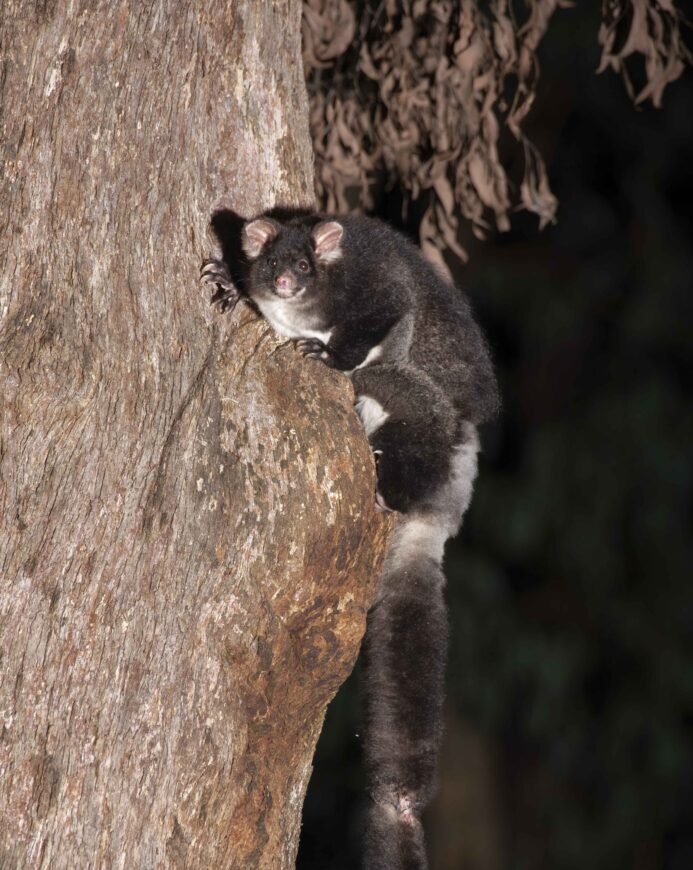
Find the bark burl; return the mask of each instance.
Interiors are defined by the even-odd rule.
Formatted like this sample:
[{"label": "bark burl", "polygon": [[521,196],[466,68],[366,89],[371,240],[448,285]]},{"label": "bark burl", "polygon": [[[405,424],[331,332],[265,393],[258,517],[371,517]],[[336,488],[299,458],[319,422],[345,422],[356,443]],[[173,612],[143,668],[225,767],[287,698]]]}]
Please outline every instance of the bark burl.
[{"label": "bark burl", "polygon": [[199,262],[209,252],[208,215],[216,203],[248,217],[275,203],[312,204],[312,163],[300,53],[300,2],[63,3],[2,3],[0,240],[0,867],[290,867],[295,859],[302,802],[325,706],[353,665],[390,526],[373,511],[374,466],[344,378],[282,345],[245,305],[219,319],[196,287]]}]

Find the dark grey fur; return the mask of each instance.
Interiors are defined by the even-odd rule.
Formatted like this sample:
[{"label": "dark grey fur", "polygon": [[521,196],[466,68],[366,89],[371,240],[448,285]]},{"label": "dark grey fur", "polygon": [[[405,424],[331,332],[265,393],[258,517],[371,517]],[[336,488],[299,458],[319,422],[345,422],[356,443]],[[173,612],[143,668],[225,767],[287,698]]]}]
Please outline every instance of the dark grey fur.
[{"label": "dark grey fur", "polygon": [[435,789],[435,765],[442,727],[443,680],[447,646],[447,624],[441,565],[444,541],[456,533],[471,498],[478,446],[475,426],[494,415],[499,407],[497,389],[486,344],[463,295],[434,269],[411,243],[382,222],[362,217],[301,214],[279,222],[268,215],[244,225],[243,246],[249,261],[247,280],[239,294],[223,261],[209,261],[203,268],[203,280],[218,287],[213,301],[230,308],[241,293],[246,294],[280,334],[296,339],[301,352],[350,374],[358,400],[357,407],[378,460],[378,505],[402,512],[370,615],[363,649],[366,685],[366,754],[371,800],[366,845],[366,867],[370,870],[421,870],[427,866],[420,815]]}]

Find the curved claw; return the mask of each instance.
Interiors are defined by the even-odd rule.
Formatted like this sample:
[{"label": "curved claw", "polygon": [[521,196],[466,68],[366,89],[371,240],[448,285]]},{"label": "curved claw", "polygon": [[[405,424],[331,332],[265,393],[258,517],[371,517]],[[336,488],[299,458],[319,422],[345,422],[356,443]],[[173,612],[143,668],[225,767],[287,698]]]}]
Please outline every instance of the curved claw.
[{"label": "curved claw", "polygon": [[219,287],[212,296],[209,304],[218,306],[218,310],[223,313],[233,309],[238,302],[240,297],[236,291],[226,291]]},{"label": "curved claw", "polygon": [[218,261],[208,261],[201,267],[200,274],[200,282],[208,284],[218,284],[226,289],[235,288],[235,287],[227,268],[224,264]]},{"label": "curved claw", "polygon": [[376,511],[381,512],[394,512],[393,509],[388,506],[380,492],[376,490],[375,501],[375,507]]}]

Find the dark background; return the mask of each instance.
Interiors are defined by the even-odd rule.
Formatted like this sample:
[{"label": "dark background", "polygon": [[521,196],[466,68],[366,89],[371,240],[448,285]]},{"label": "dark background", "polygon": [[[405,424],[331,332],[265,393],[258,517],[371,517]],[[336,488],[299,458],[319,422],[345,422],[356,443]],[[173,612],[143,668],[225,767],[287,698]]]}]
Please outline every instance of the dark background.
[{"label": "dark background", "polygon": [[[461,535],[449,548],[446,562],[452,641],[448,673],[447,734],[441,762],[441,791],[426,817],[432,870],[559,870],[617,868],[689,870],[693,865],[693,554],[691,528],[693,465],[693,219],[693,75],[689,72],[666,91],[663,109],[635,109],[614,73],[597,75],[599,4],[558,11],[540,49],[542,70],[536,105],[525,129],[545,157],[560,206],[558,223],[540,234],[534,217],[518,212],[511,232],[480,243],[464,238],[471,258],[458,275],[491,342],[504,398],[503,417],[483,430],[484,453],[474,500]],[[352,870],[360,865],[360,825],[364,807],[358,667],[329,709],[305,808],[298,870]],[[383,198],[381,214],[396,219],[396,192]]]}]

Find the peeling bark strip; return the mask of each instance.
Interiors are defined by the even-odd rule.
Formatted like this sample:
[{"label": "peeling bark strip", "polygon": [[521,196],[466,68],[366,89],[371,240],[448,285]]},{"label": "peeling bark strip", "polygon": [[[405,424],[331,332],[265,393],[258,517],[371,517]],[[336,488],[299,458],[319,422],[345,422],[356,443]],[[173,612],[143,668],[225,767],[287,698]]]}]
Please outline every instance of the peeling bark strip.
[{"label": "peeling bark strip", "polygon": [[276,202],[310,203],[311,155],[300,55],[300,2],[157,3],[2,3],[0,240],[0,867],[184,867],[285,868],[294,864],[303,798],[325,706],[354,662],[389,526],[372,511],[373,465],[346,380],[279,344],[246,307],[217,320],[197,290],[198,263],[208,251],[206,228],[210,207],[227,191],[226,206],[248,216]]}]

